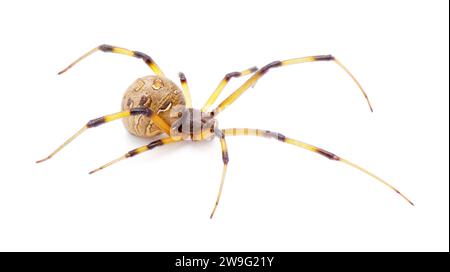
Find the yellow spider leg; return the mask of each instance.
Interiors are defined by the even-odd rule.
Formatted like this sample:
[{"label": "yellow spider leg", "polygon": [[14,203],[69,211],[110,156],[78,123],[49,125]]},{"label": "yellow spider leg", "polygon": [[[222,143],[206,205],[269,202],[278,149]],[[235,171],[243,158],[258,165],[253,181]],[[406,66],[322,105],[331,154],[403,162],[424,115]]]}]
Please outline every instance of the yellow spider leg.
[{"label": "yellow spider leg", "polygon": [[163,131],[169,135],[170,135],[170,128],[168,124],[160,117],[152,112],[149,108],[134,108],[132,109],[112,114],[91,120],[72,136],[48,156],[46,158],[36,161],[36,163],[40,163],[49,159],[52,157],[86,130],[100,125],[108,122],[127,117],[131,115],[136,115],[143,114],[149,116],[154,123]]},{"label": "yellow spider leg", "polygon": [[225,138],[225,134],[220,131],[218,131],[218,132],[220,139],[222,153],[223,165],[223,170],[219,190],[214,207],[210,216],[210,219],[212,219],[217,208],[219,203],[223,188],[225,176],[226,176],[228,161],[229,163],[229,159],[227,146]]},{"label": "yellow spider leg", "polygon": [[209,98],[204,105],[201,110],[206,113],[208,110],[213,104],[215,102],[222,91],[228,83],[231,78],[235,77],[239,77],[243,76],[248,75],[257,71],[257,67],[253,67],[240,72],[233,72],[226,74],[219,84],[216,88],[212,95]]},{"label": "yellow spider leg", "polygon": [[148,144],[132,150],[128,152],[124,155],[96,169],[89,172],[89,174],[92,174],[109,166],[110,166],[115,163],[120,161],[134,156],[140,154],[144,152],[152,149],[158,146],[164,145],[180,141],[181,140],[174,139],[169,137],[154,141]]},{"label": "yellow spider leg", "polygon": [[227,136],[258,136],[265,137],[274,138],[282,142],[294,145],[308,150],[324,156],[329,159],[342,162],[352,167],[357,169],[374,178],[400,195],[404,199],[412,205],[414,206],[413,202],[410,200],[397,189],[384,180],[365,169],[353,163],[330,152],[315,146],[287,137],[279,133],[274,132],[266,130],[252,129],[237,129],[225,129],[221,131]]},{"label": "yellow spider leg", "polygon": [[191,96],[187,82],[186,78],[184,74],[185,73],[180,72],[179,75],[180,80],[184,97],[185,99],[187,109],[188,108],[192,108],[192,100]]},{"label": "yellow spider leg", "polygon": [[59,72],[58,74],[62,74],[71,68],[76,64],[87,57],[94,53],[98,51],[116,53],[138,58],[143,60],[152,70],[155,74],[160,76],[164,76],[164,74],[157,64],[154,61],[151,57],[144,53],[138,51],[134,51],[119,47],[104,44],[97,47],[91,50],[83,55],[72,63],[67,67]]},{"label": "yellow spider leg", "polygon": [[235,100],[258,81],[269,69],[284,66],[301,63],[320,61],[333,61],[339,65],[353,80],[357,85],[364,96],[368,104],[371,111],[373,111],[370,101],[367,95],[360,84],[356,79],[344,65],[334,57],[330,55],[321,55],[317,56],[313,56],[298,58],[290,59],[282,61],[275,61],[266,65],[260,69],[233,93],[222,102],[214,111],[216,115],[222,111],[228,106],[232,104]]}]

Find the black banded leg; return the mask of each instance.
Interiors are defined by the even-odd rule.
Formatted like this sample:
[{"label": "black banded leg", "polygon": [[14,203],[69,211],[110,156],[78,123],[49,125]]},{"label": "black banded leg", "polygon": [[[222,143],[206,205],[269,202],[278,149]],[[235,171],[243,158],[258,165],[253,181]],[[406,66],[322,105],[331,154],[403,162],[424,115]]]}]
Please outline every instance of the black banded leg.
[{"label": "black banded leg", "polygon": [[216,115],[222,111],[228,106],[232,104],[236,99],[252,86],[256,84],[257,81],[271,69],[273,68],[295,64],[310,62],[323,61],[333,61],[345,71],[353,80],[361,91],[367,102],[371,111],[373,111],[372,107],[367,95],[360,84],[356,79],[344,65],[334,57],[331,55],[320,55],[316,56],[312,56],[299,58],[290,59],[282,61],[275,61],[266,65],[260,69],[254,74],[245,82],[233,93],[228,97],[212,112]]},{"label": "black banded leg", "polygon": [[153,113],[150,109],[146,108],[138,107],[140,108],[134,108],[129,110],[116,113],[100,117],[101,118],[92,119],[77,132],[67,140],[47,157],[42,159],[35,162],[38,163],[45,161],[51,158],[63,148],[71,142],[86,130],[90,128],[96,127],[105,123],[119,119],[131,116],[132,115],[138,115],[142,114],[150,117],[157,126],[163,131],[170,135],[170,128],[168,124],[157,115]]},{"label": "black banded leg", "polygon": [[221,181],[218,194],[216,200],[214,207],[210,216],[211,220],[217,208],[219,203],[223,188],[225,176],[226,176],[227,167],[229,159],[227,146],[225,138],[225,134],[222,131],[218,130],[216,132],[216,137],[217,135],[220,139],[222,153],[223,165],[223,169]]},{"label": "black banded leg", "polygon": [[225,129],[221,131],[227,136],[256,136],[272,138],[276,139],[282,142],[294,145],[316,153],[321,155],[331,160],[335,161],[339,161],[344,163],[363,172],[368,175],[374,178],[398,194],[408,202],[412,205],[414,205],[412,201],[410,200],[398,190],[387,182],[374,174],[363,168],[351,162],[328,151],[318,147],[287,137],[282,134],[266,130],[242,128],[242,129],[232,128],[234,129]]},{"label": "black banded leg", "polygon": [[160,76],[164,76],[164,74],[157,64],[154,61],[151,57],[144,53],[138,51],[134,51],[119,47],[103,44],[91,50],[83,55],[72,63],[67,67],[57,74],[61,74],[65,72],[71,68],[76,64],[87,57],[94,53],[98,51],[105,52],[110,52],[129,56],[138,58],[143,60],[152,70],[155,74]]},{"label": "black banded leg", "polygon": [[148,144],[135,149],[131,150],[124,155],[96,169],[89,172],[89,174],[92,174],[109,166],[110,166],[115,163],[125,159],[130,158],[134,156],[142,153],[146,151],[151,150],[156,147],[159,146],[168,144],[180,141],[169,137],[158,140],[152,142]]},{"label": "black banded leg", "polygon": [[184,73],[181,72],[177,75],[179,75],[180,80],[184,97],[185,99],[187,109],[188,108],[192,108],[192,100],[187,81],[186,77]]},{"label": "black banded leg", "polygon": [[226,74],[222,80],[220,82],[213,93],[205,103],[201,110],[204,112],[208,111],[209,107],[211,107],[217,99],[220,94],[225,87],[227,85],[231,78],[237,78],[239,77],[248,75],[253,73],[257,71],[257,66],[250,68],[240,72],[233,72]]}]

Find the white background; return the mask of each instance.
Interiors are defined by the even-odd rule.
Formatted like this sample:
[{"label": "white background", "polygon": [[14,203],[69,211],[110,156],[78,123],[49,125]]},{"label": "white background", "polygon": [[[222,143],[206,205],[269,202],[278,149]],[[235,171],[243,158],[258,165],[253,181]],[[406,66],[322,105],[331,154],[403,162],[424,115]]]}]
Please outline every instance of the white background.
[{"label": "white background", "polygon": [[[237,251],[347,251],[351,250],[390,251],[449,251],[449,245],[449,102],[449,66],[448,1],[442,1],[276,1],[272,2],[214,1],[124,1],[72,1],[2,1],[0,8],[1,41],[0,62],[2,109],[0,192],[0,251],[53,250],[88,251]],[[333,63],[311,63],[275,69],[219,116],[221,127],[246,127],[270,129],[332,151],[365,167],[391,182],[415,202],[413,208],[393,192],[370,177],[341,163],[330,161],[316,154],[271,140],[246,137],[228,138],[230,161],[222,199],[214,219],[208,219],[218,190],[222,168],[219,142],[174,144],[151,151],[90,176],[86,172],[148,141],[128,135],[120,121],[88,131],[51,160],[37,166],[34,161],[47,155],[90,119],[118,111],[123,92],[134,79],[152,73],[141,61],[119,55],[96,53],[63,76],[56,76],[57,72],[83,53],[103,42],[145,52],[152,56],[168,76],[175,81],[180,70],[187,75],[195,105],[200,108],[225,73],[288,58],[332,53],[348,66],[368,92],[375,111],[371,113],[352,80]],[[228,96],[242,81],[235,79],[225,91]]]}]

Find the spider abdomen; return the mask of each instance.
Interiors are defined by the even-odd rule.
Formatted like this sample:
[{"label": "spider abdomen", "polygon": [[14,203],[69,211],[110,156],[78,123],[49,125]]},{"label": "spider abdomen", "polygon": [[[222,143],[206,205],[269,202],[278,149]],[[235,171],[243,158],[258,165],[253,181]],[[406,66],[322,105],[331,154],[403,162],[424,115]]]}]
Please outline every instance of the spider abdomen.
[{"label": "spider abdomen", "polygon": [[[129,86],[124,95],[122,101],[122,110],[127,110],[138,107],[147,107],[153,112],[158,113],[160,117],[170,125],[178,119],[178,117],[171,115],[171,108],[178,106],[185,107],[185,100],[182,92],[177,85],[167,78],[159,76],[144,76],[146,77],[139,78]],[[149,116],[141,115],[137,115],[122,119],[123,120],[125,127],[131,134],[141,137],[151,138],[162,133],[162,132],[152,121]]]}]

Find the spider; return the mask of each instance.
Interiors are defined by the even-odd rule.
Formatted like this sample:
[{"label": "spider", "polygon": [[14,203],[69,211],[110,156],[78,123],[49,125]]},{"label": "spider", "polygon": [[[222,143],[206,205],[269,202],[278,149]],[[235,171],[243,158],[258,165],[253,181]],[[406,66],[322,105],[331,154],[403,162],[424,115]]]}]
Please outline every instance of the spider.
[{"label": "spider", "polygon": [[[122,111],[90,120],[78,131],[48,156],[36,162],[39,163],[51,158],[63,148],[86,130],[115,120],[122,119],[126,128],[130,133],[140,137],[152,138],[159,136],[157,140],[152,140],[149,144],[133,149],[122,156],[90,172],[92,174],[115,163],[150,150],[156,147],[183,141],[204,141],[219,138],[222,152],[223,168],[220,186],[215,203],[210,216],[212,218],[218,206],[222,192],[229,159],[226,137],[231,136],[252,136],[272,138],[316,153],[334,161],[340,161],[367,174],[393,190],[413,206],[415,204],[394,187],[384,180],[360,166],[333,153],[318,147],[287,137],[282,134],[268,130],[241,128],[218,129],[216,116],[234,102],[271,69],[296,64],[321,61],[333,61],[348,74],[356,84],[363,95],[371,111],[372,107],[367,95],[358,81],[352,74],[338,59],[331,55],[318,55],[271,62],[259,69],[254,67],[238,72],[232,72],[225,75],[209,98],[201,109],[192,108],[192,100],[185,75],[180,72],[179,76],[181,88],[165,76],[161,69],[149,55],[141,52],[104,44],[93,49],[76,60],[57,74],[62,74],[79,62],[97,51],[121,54],[141,59],[156,74],[139,78],[128,88],[124,95],[122,103]],[[222,91],[231,79],[241,77],[251,75],[242,85],[212,110],[209,109],[215,102]]]}]

